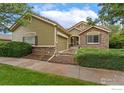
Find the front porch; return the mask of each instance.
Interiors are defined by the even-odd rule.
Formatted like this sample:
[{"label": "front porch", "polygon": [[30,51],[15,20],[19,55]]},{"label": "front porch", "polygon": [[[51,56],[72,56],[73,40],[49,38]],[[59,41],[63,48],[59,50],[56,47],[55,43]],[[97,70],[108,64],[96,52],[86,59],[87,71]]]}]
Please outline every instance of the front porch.
[{"label": "front porch", "polygon": [[79,46],[79,36],[71,36],[70,40],[70,44],[69,47],[72,48],[78,48]]}]

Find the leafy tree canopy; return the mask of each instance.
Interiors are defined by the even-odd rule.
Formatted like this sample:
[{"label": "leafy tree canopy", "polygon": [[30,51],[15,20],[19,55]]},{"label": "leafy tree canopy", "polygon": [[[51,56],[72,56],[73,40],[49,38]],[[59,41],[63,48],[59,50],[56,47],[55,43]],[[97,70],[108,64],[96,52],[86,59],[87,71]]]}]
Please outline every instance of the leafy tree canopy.
[{"label": "leafy tree canopy", "polygon": [[106,23],[107,22],[109,24],[122,24],[120,25],[124,26],[124,4],[118,3],[115,4],[111,3],[106,3],[102,4],[98,4],[99,7],[100,5],[99,18],[102,23]]},{"label": "leafy tree canopy", "polygon": [[114,34],[119,33],[123,30],[121,28],[120,30],[120,25],[113,25],[110,24],[106,26],[111,30],[110,36]]},{"label": "leafy tree canopy", "polygon": [[[30,8],[27,4],[21,3],[1,3],[0,6],[0,31],[6,32],[13,23],[17,21],[18,22],[22,23],[22,24],[26,22],[27,21],[25,21],[21,19],[22,20],[17,20],[17,19],[26,14],[26,13],[31,11],[31,6]],[[29,16],[28,14],[27,16]]]}]

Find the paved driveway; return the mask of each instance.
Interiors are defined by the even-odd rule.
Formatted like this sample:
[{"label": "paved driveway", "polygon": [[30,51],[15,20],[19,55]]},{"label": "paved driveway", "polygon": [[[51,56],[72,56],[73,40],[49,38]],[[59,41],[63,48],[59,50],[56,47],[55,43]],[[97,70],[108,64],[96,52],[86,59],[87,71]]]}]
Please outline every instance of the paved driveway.
[{"label": "paved driveway", "polygon": [[51,63],[43,61],[34,60],[30,59],[18,58],[10,58],[0,57],[0,63],[7,64],[20,67],[25,68],[26,68],[34,70],[41,72],[44,72],[51,73],[63,76],[71,77],[79,79],[84,80],[95,82],[103,84],[112,85],[124,85],[124,72],[109,70],[98,69],[92,68],[81,67],[76,65],[59,64],[55,63]]}]

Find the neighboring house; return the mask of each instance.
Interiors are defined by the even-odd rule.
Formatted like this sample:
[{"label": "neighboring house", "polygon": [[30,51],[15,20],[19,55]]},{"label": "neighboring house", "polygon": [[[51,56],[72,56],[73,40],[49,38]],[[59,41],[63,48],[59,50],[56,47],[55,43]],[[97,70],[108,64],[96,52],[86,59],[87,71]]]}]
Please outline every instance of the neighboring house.
[{"label": "neighboring house", "polygon": [[70,47],[75,47],[90,48],[109,48],[109,34],[110,30],[104,27],[96,26],[90,26],[85,22],[82,21],[80,22],[68,29],[68,31],[71,35],[70,42]]},{"label": "neighboring house", "polygon": [[[68,43],[70,34],[68,33],[67,32],[64,28],[57,23],[51,20],[41,16],[34,14],[32,14],[32,17],[29,24],[26,25],[28,26],[22,26],[16,23],[12,26],[11,26],[10,30],[12,31],[12,41],[17,41],[30,43],[31,44],[35,47],[40,47],[45,50],[50,51],[54,50],[58,51],[62,51],[67,49],[69,48],[69,44]],[[49,50],[50,49],[52,50]]]}]

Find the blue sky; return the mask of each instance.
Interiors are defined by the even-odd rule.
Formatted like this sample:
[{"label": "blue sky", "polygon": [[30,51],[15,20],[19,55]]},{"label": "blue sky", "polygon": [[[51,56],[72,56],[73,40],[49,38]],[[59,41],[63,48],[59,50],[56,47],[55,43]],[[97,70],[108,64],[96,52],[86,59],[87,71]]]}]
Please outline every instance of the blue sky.
[{"label": "blue sky", "polygon": [[92,17],[90,18],[94,19],[98,17],[99,6],[98,8],[97,4],[93,3],[95,4],[81,3],[31,3],[27,5],[35,7],[33,9],[34,12],[39,14],[40,15],[44,16],[57,22],[61,25],[66,28],[68,28],[77,23],[81,21],[86,21],[87,16],[88,17]]}]

